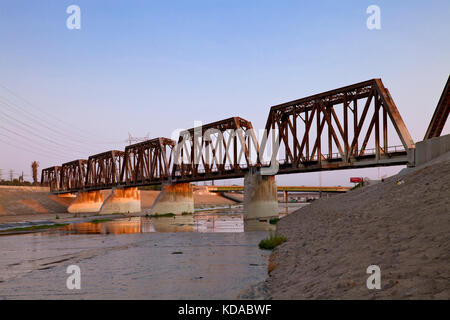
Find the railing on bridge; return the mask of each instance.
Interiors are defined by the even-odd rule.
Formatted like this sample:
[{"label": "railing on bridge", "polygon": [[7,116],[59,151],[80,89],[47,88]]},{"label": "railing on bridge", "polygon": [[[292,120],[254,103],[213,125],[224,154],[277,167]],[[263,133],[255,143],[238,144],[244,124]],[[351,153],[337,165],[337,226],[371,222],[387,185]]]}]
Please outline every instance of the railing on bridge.
[{"label": "railing on bridge", "polygon": [[[52,192],[63,193],[85,190],[107,189],[115,186],[122,187],[157,184],[165,182],[189,182],[243,177],[250,167],[269,167],[276,160],[279,165],[273,174],[279,174],[389,165],[407,164],[409,151],[415,147],[412,139],[388,91],[379,78],[367,81],[274,106],[270,110],[263,135],[259,143],[251,122],[241,118],[235,117],[211,123],[181,132],[178,142],[165,138],[158,138],[127,146],[124,151],[111,151],[92,156],[87,160],[78,160],[63,164],[61,168],[55,167],[44,169],[42,173],[42,183],[50,186]],[[269,153],[268,159],[264,159],[265,153]],[[388,130],[397,133],[388,135]]]},{"label": "railing on bridge", "polygon": [[[407,154],[405,148],[401,145],[397,145],[399,146],[392,146],[388,147],[388,151],[387,154],[392,154],[390,155],[396,154],[403,155]],[[334,161],[337,160],[342,160],[342,155],[338,152],[336,152],[331,154],[322,154],[322,160]],[[372,157],[376,155],[376,150],[375,148],[365,149],[364,155],[358,156],[359,158],[368,157]],[[286,159],[280,159],[279,162],[281,164],[289,164],[290,160],[285,158]],[[317,155],[314,155],[311,159],[311,161],[317,161]],[[263,163],[268,166],[269,164],[270,166],[270,161],[267,161]]]}]

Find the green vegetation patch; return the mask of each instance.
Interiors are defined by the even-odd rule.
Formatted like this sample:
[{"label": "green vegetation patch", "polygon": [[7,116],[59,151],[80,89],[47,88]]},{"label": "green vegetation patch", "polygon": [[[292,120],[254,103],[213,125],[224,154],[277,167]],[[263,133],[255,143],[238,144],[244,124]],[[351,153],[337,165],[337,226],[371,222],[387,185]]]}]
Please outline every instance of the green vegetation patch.
[{"label": "green vegetation patch", "polygon": [[269,221],[270,224],[276,225],[279,221],[281,219],[277,218],[271,218]]},{"label": "green vegetation patch", "polygon": [[0,231],[1,232],[21,231],[29,231],[47,229],[52,228],[65,226],[69,224],[52,224],[50,225],[38,225],[34,226],[22,227],[14,228]]},{"label": "green vegetation patch", "polygon": [[191,215],[194,213],[190,212],[183,211],[182,214],[183,215]]},{"label": "green vegetation patch", "polygon": [[160,214],[156,213],[150,216],[154,218],[167,217],[174,217],[175,215],[174,213],[170,213]]},{"label": "green vegetation patch", "polygon": [[272,250],[279,245],[287,241],[287,237],[282,235],[277,235],[271,234],[269,237],[264,239],[260,241],[259,246],[260,249],[271,250]]},{"label": "green vegetation patch", "polygon": [[5,180],[0,180],[0,185],[11,186],[37,186],[35,185],[28,181],[24,181],[22,182],[17,179],[13,179],[13,181]]}]

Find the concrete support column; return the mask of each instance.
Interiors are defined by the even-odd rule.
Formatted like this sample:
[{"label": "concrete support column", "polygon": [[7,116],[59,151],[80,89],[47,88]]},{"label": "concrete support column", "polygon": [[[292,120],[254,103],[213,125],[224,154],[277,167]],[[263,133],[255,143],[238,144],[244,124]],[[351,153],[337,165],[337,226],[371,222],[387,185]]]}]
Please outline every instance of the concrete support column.
[{"label": "concrete support column", "polygon": [[151,209],[150,214],[163,214],[172,213],[177,215],[181,215],[184,212],[194,213],[194,208],[193,187],[188,183],[176,183],[174,184],[168,184],[164,185],[162,190],[156,199]]},{"label": "concrete support column", "polygon": [[244,219],[254,219],[261,218],[278,217],[278,213],[277,184],[276,186],[275,176],[268,176],[262,175],[258,172],[250,172],[245,175],[244,182]]},{"label": "concrete support column", "polygon": [[288,202],[288,191],[283,191],[283,196],[285,204],[286,203]]},{"label": "concrete support column", "polygon": [[77,196],[67,209],[68,213],[85,213],[98,212],[103,204],[103,195],[101,191],[89,191],[85,192],[79,192]]},{"label": "concrete support column", "polygon": [[77,194],[69,193],[66,193],[62,194],[58,194],[57,197],[64,198],[76,198],[77,196]]},{"label": "concrete support column", "polygon": [[[415,162],[415,166],[419,166],[428,162],[450,151],[450,134],[442,136],[433,138],[422,141],[416,143],[416,147],[414,152]],[[413,153],[410,149],[408,153]]]},{"label": "concrete support column", "polygon": [[113,188],[112,192],[106,199],[100,209],[100,214],[126,213],[134,213],[141,212],[141,205],[140,192],[137,187],[132,187],[130,188],[124,188],[116,189],[118,188]]}]

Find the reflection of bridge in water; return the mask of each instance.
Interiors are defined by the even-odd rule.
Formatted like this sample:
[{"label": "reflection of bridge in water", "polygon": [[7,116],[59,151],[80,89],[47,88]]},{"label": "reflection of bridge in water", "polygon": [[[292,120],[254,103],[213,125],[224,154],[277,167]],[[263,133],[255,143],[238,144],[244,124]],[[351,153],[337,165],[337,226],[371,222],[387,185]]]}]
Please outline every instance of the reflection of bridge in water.
[{"label": "reflection of bridge in water", "polygon": [[142,217],[133,217],[125,219],[118,219],[110,221],[94,222],[82,222],[70,224],[62,227],[58,230],[53,230],[50,232],[58,232],[76,234],[130,234],[141,233],[164,232],[209,232],[217,232],[221,233],[226,232],[263,231],[275,230],[275,226],[269,223],[269,221],[250,220],[244,221],[242,215],[234,213],[224,214],[217,214],[212,213],[208,214],[184,215],[179,216],[158,218]]},{"label": "reflection of bridge in water", "polygon": [[[237,117],[211,123],[181,132],[177,142],[166,138],[158,138],[127,146],[124,151],[110,151],[42,170],[42,185],[48,185],[53,193],[58,194],[78,192],[78,197],[68,210],[72,212],[99,211],[103,213],[140,211],[140,198],[136,187],[163,184],[163,190],[152,208],[153,213],[173,212],[177,214],[193,210],[192,188],[188,182],[236,178],[244,178],[246,214],[250,216],[269,216],[274,213],[277,190],[274,175],[283,174],[397,165],[414,165],[414,143],[389,92],[380,79],[374,79],[271,107],[262,137],[258,141],[257,134],[250,121]],[[100,195],[99,190],[113,188],[112,196],[105,200]]]}]

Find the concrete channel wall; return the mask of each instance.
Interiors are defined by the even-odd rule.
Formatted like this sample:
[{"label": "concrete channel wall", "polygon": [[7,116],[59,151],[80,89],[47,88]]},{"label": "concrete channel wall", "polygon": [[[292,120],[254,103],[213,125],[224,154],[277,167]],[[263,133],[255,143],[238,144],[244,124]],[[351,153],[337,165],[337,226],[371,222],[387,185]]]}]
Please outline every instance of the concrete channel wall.
[{"label": "concrete channel wall", "polygon": [[450,133],[448,135],[437,137],[422,141],[416,143],[415,152],[415,166],[419,166],[431,160],[440,156],[441,155],[450,151]]}]

